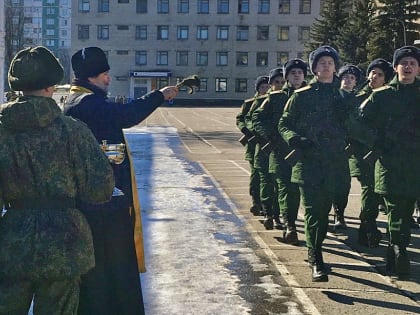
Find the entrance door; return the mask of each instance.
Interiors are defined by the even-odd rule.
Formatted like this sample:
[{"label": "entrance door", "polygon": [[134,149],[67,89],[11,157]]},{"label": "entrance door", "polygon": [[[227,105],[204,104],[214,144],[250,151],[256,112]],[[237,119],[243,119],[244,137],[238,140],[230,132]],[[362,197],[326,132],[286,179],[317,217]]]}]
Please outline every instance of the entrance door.
[{"label": "entrance door", "polygon": [[150,79],[142,78],[135,78],[134,81],[134,90],[133,88],[134,94],[134,98],[138,98],[144,95],[150,91],[151,89],[151,81]]}]

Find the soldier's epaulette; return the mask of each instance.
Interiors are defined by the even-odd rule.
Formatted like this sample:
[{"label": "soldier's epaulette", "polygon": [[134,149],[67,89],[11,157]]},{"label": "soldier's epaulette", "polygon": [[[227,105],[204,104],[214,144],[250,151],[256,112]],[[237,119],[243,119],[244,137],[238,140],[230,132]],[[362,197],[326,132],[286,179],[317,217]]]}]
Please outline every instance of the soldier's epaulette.
[{"label": "soldier's epaulette", "polygon": [[371,91],[378,92],[376,91],[381,91],[389,89],[392,89],[392,87],[388,85],[384,85],[384,86],[374,89]]},{"label": "soldier's epaulette", "polygon": [[308,90],[309,90],[313,87],[309,84],[305,86],[295,90],[294,92],[298,92],[296,93],[302,92]]}]

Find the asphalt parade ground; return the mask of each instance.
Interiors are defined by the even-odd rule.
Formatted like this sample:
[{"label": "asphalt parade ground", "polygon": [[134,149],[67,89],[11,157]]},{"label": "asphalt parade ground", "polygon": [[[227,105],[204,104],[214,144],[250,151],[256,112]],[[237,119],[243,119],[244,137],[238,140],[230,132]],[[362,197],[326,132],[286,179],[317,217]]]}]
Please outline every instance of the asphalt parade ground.
[{"label": "asphalt parade ground", "polygon": [[[182,247],[182,252],[189,258],[161,269],[157,268],[159,260],[167,259],[171,251],[176,252],[181,245],[174,241],[169,247],[165,247],[166,255],[160,255],[153,238],[146,234],[152,232],[150,228],[155,222],[148,198],[156,192],[138,178],[141,203],[146,245],[146,267],[149,263],[148,271],[142,278],[147,314],[154,315],[164,314],[150,310],[164,310],[156,304],[166,305],[165,314],[341,314],[391,314],[420,314],[420,229],[413,228],[409,252],[411,263],[411,277],[404,282],[385,275],[386,227],[386,216],[380,213],[377,224],[385,236],[378,248],[367,248],[357,244],[357,230],[359,225],[360,199],[360,184],[353,179],[345,216],[348,226],[346,230],[336,233],[330,230],[324,244],[324,259],[330,271],[328,283],[312,283],[311,271],[308,266],[303,227],[303,210],[300,209],[297,225],[299,241],[298,247],[283,243],[281,230],[265,230],[262,217],[250,214],[250,198],[248,194],[249,170],[248,162],[244,160],[244,149],[237,140],[241,135],[235,124],[235,117],[240,108],[232,107],[167,107],[158,108],[149,118],[129,132],[135,133],[141,130],[143,140],[149,138],[159,128],[160,139],[177,139],[176,155],[199,167],[198,176],[200,172],[209,177],[213,186],[217,188],[218,194],[215,198],[224,199],[216,203],[220,214],[229,207],[233,212],[226,212],[226,221],[228,215],[237,217],[241,223],[232,226],[236,234],[241,228],[246,234],[241,242],[246,245],[270,266],[265,275],[270,274],[276,283],[287,290],[289,298],[280,303],[277,308],[270,294],[262,294],[255,298],[252,288],[263,281],[256,270],[245,270],[240,283],[241,289],[237,296],[247,301],[247,308],[233,298],[227,305],[207,310],[204,303],[199,307],[176,305],[184,302],[185,295],[198,291],[194,286],[196,272],[207,277],[207,285],[213,283],[220,288],[204,292],[223,292],[223,282],[217,281],[222,275],[213,274],[206,261],[199,264],[201,271],[188,272],[189,266],[195,265],[193,261],[205,254],[195,245],[191,248]],[[171,225],[169,221],[159,220],[160,228],[168,230],[169,226],[173,235],[186,232],[196,224],[194,220],[182,225]],[[146,149],[139,144],[139,149],[132,153],[137,162],[153,161],[156,157],[150,144],[147,158],[139,152]],[[183,281],[175,284],[168,281],[172,272],[184,275]],[[183,298],[166,293],[178,286]],[[140,178],[151,166],[136,172]],[[292,308],[285,306],[289,300],[298,304]],[[189,203],[185,202],[181,208],[188,212]],[[167,203],[171,208],[171,199],[161,201],[163,206]],[[162,247],[169,242],[156,239]],[[168,179],[172,177],[170,168],[166,170]],[[160,151],[160,160],[167,154]],[[155,282],[160,280],[158,288],[154,288]],[[171,164],[172,172],[178,167]],[[166,158],[162,163],[170,163]],[[330,223],[334,219],[331,212]],[[222,299],[217,294],[214,299]],[[235,305],[240,305],[240,309],[235,309]],[[161,143],[161,147],[169,144]]]}]

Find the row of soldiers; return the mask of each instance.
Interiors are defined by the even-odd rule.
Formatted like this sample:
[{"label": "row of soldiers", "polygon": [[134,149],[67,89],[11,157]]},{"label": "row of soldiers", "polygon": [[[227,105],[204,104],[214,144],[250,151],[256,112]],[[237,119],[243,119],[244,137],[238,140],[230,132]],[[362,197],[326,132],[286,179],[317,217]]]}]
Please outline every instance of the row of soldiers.
[{"label": "row of soldiers", "polygon": [[[378,246],[382,236],[376,224],[380,206],[384,207],[388,216],[388,227],[389,237],[386,257],[388,274],[404,278],[410,274],[410,263],[407,250],[410,240],[410,226],[415,202],[420,193],[420,126],[417,121],[420,113],[420,82],[419,77],[420,49],[413,46],[404,46],[394,51],[392,64],[381,58],[373,60],[367,68],[366,75],[355,65],[345,65],[339,69],[339,54],[333,47],[324,45],[311,52],[307,63],[300,59],[288,60],[283,67],[271,70],[268,76],[258,76],[255,85],[256,93],[253,98],[245,100],[236,118],[236,124],[244,135],[240,140],[246,147],[246,158],[250,164],[250,195],[252,199],[251,212],[255,215],[265,215],[264,224],[266,229],[283,228],[283,238],[286,243],[298,246],[298,237],[295,224],[300,203],[304,209],[305,234],[309,265],[312,269],[312,282],[328,281],[328,274],[322,255],[322,245],[326,235],[329,222],[328,215],[333,207],[335,215],[334,229],[346,229],[344,211],[347,205],[352,176],[357,178],[361,185],[361,205],[359,235],[359,243],[371,247]],[[314,77],[307,84],[305,80],[308,67]]]}]

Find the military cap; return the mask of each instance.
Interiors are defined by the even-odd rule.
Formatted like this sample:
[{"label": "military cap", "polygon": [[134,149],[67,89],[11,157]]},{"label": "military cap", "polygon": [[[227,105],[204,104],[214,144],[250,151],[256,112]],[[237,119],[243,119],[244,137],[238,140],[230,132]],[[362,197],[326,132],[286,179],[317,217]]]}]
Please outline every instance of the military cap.
[{"label": "military cap", "polygon": [[87,47],[77,51],[71,58],[71,62],[73,71],[76,78],[86,79],[90,77],[95,77],[101,73],[108,71],[110,68],[107,58],[104,52],[101,48],[97,47]]},{"label": "military cap", "polygon": [[269,81],[268,81],[270,85],[273,82],[274,78],[278,76],[282,76],[283,78],[283,68],[281,67],[277,68],[275,68],[271,70],[270,69],[269,76]]},{"label": "military cap", "polygon": [[354,65],[349,64],[341,67],[338,72],[338,76],[340,80],[341,80],[344,74],[351,74],[355,76],[356,78],[356,84],[360,83],[361,78],[362,80],[363,75],[362,70],[358,67]]},{"label": "military cap", "polygon": [[12,60],[8,72],[8,82],[11,89],[15,91],[33,91],[42,89],[53,86],[61,81],[64,75],[64,71],[62,66],[52,52],[45,47],[41,46],[26,48],[18,52]]},{"label": "military cap", "polygon": [[255,82],[255,91],[258,91],[260,85],[263,84],[268,84],[269,82],[269,77],[267,75],[263,75],[258,77],[257,78]]},{"label": "military cap", "polygon": [[295,68],[302,69],[304,73],[305,78],[307,74],[307,63],[302,60],[303,59],[296,58],[294,59],[289,60],[284,64],[283,68],[284,78],[286,78],[290,71]]},{"label": "military cap", "polygon": [[337,50],[332,47],[328,45],[323,45],[310,53],[309,56],[309,64],[311,72],[315,75],[314,70],[319,60],[322,56],[329,56],[333,58],[335,65],[336,69],[340,68],[339,67],[339,56]]},{"label": "military cap", "polygon": [[388,82],[392,77],[394,73],[393,67],[392,67],[391,63],[382,58],[378,58],[376,59],[375,59],[368,65],[366,73],[366,76],[368,76],[370,72],[371,72],[373,68],[378,68],[382,70],[384,72],[385,76],[385,81]]},{"label": "military cap", "polygon": [[400,48],[399,48],[394,51],[393,60],[393,66],[395,67],[403,57],[412,57],[416,59],[420,65],[420,49],[414,46],[404,46]]}]

